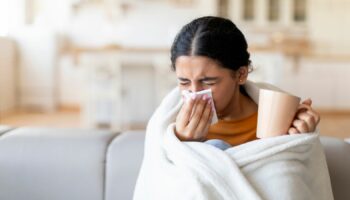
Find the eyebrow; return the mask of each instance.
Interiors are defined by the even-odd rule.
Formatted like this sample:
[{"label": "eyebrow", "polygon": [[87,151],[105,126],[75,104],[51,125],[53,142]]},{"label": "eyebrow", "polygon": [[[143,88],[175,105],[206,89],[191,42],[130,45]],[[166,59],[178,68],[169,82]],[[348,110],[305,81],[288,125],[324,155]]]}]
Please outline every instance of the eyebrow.
[{"label": "eyebrow", "polygon": [[[219,79],[218,77],[206,77],[199,79],[199,81],[215,81]],[[181,77],[179,77],[177,78],[181,81],[191,81],[189,79]]]},{"label": "eyebrow", "polygon": [[203,81],[214,81],[220,79],[217,77],[205,77],[201,79],[198,80]]},{"label": "eyebrow", "polygon": [[189,79],[181,77],[179,77],[177,78],[181,81],[189,81]]}]

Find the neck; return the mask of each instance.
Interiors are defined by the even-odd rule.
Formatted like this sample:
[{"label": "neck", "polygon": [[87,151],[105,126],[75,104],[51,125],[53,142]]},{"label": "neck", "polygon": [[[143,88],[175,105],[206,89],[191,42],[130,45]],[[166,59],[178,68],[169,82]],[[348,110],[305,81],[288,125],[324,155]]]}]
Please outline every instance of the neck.
[{"label": "neck", "polygon": [[222,120],[238,120],[243,119],[250,116],[256,112],[257,112],[257,106],[256,104],[251,98],[244,95],[237,89],[230,102],[226,108],[224,110],[228,111],[224,113],[218,117]]}]

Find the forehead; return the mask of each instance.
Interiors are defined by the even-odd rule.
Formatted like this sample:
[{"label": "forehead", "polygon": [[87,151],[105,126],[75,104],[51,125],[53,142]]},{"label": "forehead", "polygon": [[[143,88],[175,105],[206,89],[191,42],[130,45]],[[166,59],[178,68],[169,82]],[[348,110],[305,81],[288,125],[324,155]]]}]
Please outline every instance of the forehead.
[{"label": "forehead", "polygon": [[218,75],[222,73],[225,73],[226,70],[222,67],[214,60],[210,58],[202,56],[181,56],[177,58],[175,63],[176,67],[176,74],[179,76],[187,76],[194,77],[212,75]]}]

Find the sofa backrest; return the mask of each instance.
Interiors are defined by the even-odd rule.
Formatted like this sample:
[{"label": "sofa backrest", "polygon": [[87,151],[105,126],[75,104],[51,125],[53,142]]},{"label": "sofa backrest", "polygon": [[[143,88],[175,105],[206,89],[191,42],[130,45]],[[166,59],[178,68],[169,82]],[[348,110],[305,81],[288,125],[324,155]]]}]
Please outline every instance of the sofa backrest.
[{"label": "sofa backrest", "polygon": [[105,176],[105,164],[107,148],[109,144],[117,134],[105,131],[54,129],[19,128],[5,133],[0,136],[0,200],[7,200],[104,200]]}]

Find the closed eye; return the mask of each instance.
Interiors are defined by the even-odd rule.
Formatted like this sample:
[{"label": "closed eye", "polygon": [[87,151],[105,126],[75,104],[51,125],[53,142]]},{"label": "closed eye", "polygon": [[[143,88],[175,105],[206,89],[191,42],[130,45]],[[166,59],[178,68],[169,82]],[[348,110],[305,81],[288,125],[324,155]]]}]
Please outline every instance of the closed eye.
[{"label": "closed eye", "polygon": [[186,85],[190,82],[179,82],[180,85]]},{"label": "closed eye", "polygon": [[212,81],[203,81],[204,84],[209,85],[213,85],[217,83],[213,81]]},{"label": "closed eye", "polygon": [[190,80],[185,78],[179,77],[178,80],[178,84],[183,85],[187,85],[190,81]]},{"label": "closed eye", "polygon": [[[197,81],[201,84],[207,85],[210,86],[215,85],[219,80],[219,78],[217,77],[207,77],[200,79]],[[191,81],[189,79],[180,77],[178,79],[178,84],[184,86],[189,85]]]},{"label": "closed eye", "polygon": [[205,84],[210,86],[216,84],[218,82],[219,78],[217,77],[206,77],[200,80],[200,81]]}]

